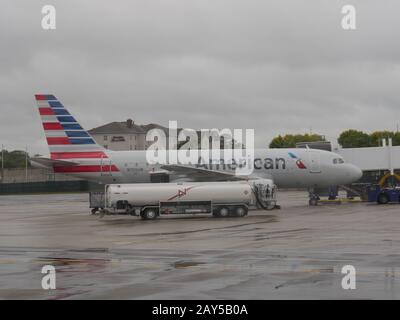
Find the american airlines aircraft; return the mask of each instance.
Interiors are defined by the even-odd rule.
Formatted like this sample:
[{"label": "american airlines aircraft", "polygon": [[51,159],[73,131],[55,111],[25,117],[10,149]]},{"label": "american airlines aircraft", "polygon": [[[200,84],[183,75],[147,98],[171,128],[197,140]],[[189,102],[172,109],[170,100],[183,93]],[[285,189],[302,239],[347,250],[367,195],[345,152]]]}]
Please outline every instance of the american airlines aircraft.
[{"label": "american airlines aircraft", "polygon": [[359,179],[362,175],[362,171],[357,167],[344,161],[342,157],[335,153],[321,150],[292,148],[288,149],[254,149],[254,168],[253,173],[250,177],[236,176],[233,165],[215,164],[205,164],[199,163],[190,165],[170,164],[149,164],[146,159],[146,151],[114,151],[108,150],[97,144],[91,136],[81,126],[54,95],[42,94],[36,94],[36,99],[50,153],[50,158],[39,157],[30,159],[33,166],[51,168],[57,173],[68,174],[84,179],[105,183],[142,183],[157,180],[164,182],[182,179],[192,181],[224,181],[255,178],[272,179],[277,186],[283,188],[300,187],[310,189],[310,200],[315,196],[311,191],[315,188],[349,184]]}]

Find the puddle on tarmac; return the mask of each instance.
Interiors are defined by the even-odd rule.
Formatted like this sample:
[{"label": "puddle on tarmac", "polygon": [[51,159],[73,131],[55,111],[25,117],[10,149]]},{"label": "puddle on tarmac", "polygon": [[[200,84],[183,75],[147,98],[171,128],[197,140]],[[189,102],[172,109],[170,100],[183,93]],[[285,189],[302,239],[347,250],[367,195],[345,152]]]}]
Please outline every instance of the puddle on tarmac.
[{"label": "puddle on tarmac", "polygon": [[188,261],[178,261],[174,263],[173,264],[174,268],[178,269],[189,268],[187,267],[192,267],[205,264],[204,262]]}]

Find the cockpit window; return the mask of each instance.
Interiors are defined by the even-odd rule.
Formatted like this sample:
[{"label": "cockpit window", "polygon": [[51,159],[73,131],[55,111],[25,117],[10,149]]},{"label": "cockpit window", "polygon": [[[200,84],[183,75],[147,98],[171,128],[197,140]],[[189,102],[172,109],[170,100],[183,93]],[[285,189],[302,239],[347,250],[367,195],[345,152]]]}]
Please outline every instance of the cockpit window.
[{"label": "cockpit window", "polygon": [[344,163],[344,160],[341,158],[334,158],[333,160],[333,164],[340,164]]}]

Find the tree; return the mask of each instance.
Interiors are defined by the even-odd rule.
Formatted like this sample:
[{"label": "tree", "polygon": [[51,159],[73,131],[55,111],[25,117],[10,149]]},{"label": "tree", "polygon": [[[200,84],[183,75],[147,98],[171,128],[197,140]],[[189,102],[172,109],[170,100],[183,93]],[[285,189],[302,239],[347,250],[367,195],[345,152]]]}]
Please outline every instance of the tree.
[{"label": "tree", "polygon": [[[6,150],[3,151],[4,157],[4,168],[24,168],[26,164],[25,165],[26,157],[26,151],[16,150],[10,152]],[[28,166],[30,166],[29,162],[28,161]],[[0,154],[0,160],[1,158],[1,152]]]},{"label": "tree", "polygon": [[338,139],[339,144],[344,148],[370,147],[372,145],[371,140],[372,140],[371,136],[364,132],[351,129],[348,130],[344,131],[340,134],[340,135]]},{"label": "tree", "polygon": [[269,147],[272,148],[284,148],[284,144],[285,144],[284,138],[280,135],[277,137],[273,138],[273,139],[270,144]]},{"label": "tree", "polygon": [[271,143],[269,145],[270,148],[292,148],[296,147],[296,143],[303,142],[309,142],[322,141],[326,140],[320,135],[316,134],[294,134],[296,135],[290,134],[289,134],[282,136],[280,135],[272,139]]},{"label": "tree", "polygon": [[388,140],[388,138],[392,138],[393,145],[395,145],[394,142],[395,142],[394,139],[395,133],[390,131],[386,131],[386,130],[384,131],[376,131],[370,134],[371,142],[371,146],[381,146],[382,144],[382,139]]},{"label": "tree", "polygon": [[394,140],[392,141],[394,146],[400,146],[400,132],[396,132],[396,134],[395,132],[392,139]]}]

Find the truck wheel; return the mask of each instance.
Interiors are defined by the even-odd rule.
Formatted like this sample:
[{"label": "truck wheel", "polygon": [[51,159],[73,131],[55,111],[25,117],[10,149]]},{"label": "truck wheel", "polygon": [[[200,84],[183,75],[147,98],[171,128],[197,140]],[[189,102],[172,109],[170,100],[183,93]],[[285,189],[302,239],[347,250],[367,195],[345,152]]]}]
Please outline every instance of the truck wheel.
[{"label": "truck wheel", "polygon": [[383,193],[379,194],[379,195],[377,200],[378,204],[387,204],[389,202],[389,198],[387,194]]},{"label": "truck wheel", "polygon": [[245,217],[243,216],[247,215],[248,209],[244,206],[238,206],[234,208],[234,216],[239,217]]},{"label": "truck wheel", "polygon": [[154,208],[146,208],[141,214],[141,218],[145,220],[152,220],[156,218],[158,214],[157,210]]},{"label": "truck wheel", "polygon": [[216,209],[214,213],[214,217],[223,218],[227,217],[228,215],[229,217],[229,208],[227,207],[220,207]]},{"label": "truck wheel", "polygon": [[277,207],[276,202],[277,201],[269,201],[266,206],[265,209],[268,210],[272,210],[276,208]]},{"label": "truck wheel", "polygon": [[314,198],[310,198],[312,199],[309,199],[309,205],[312,206],[317,206],[318,204],[318,199]]}]

